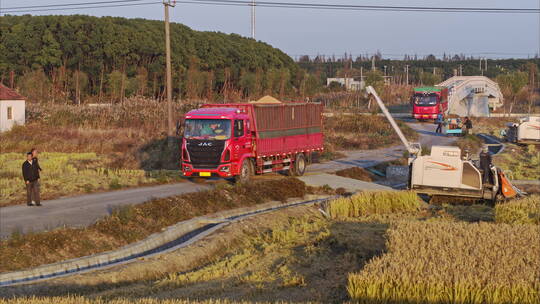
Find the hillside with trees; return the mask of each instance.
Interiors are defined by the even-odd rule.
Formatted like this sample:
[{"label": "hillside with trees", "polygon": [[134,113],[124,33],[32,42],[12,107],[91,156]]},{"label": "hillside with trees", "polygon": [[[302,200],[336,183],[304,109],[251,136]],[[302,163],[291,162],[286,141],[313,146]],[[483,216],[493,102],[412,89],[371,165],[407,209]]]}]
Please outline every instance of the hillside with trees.
[{"label": "hillside with trees", "polygon": [[[40,101],[80,103],[86,101],[119,101],[134,95],[158,98],[163,97],[165,78],[164,27],[162,21],[108,17],[101,18],[81,15],[63,16],[3,16],[0,20],[0,81],[7,84],[13,82],[30,100]],[[171,39],[173,74],[173,97],[210,100],[219,99],[231,99],[268,94],[281,95],[296,94],[296,89],[302,86],[304,75],[289,56],[267,44],[233,34],[195,31],[181,24],[171,23]]]}]

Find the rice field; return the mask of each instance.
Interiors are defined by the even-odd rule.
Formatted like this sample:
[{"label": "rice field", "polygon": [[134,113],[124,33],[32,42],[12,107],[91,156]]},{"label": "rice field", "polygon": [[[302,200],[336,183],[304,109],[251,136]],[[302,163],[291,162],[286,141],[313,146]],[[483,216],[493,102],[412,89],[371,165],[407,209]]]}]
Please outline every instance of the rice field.
[{"label": "rice field", "polygon": [[514,200],[510,202],[498,204],[495,208],[495,221],[499,223],[516,224],[540,224],[540,195],[534,195],[532,196]]},{"label": "rice field", "polygon": [[371,260],[369,264],[360,271],[349,275],[348,290],[351,299],[359,303],[521,303],[539,303],[540,299],[540,241],[538,226],[532,225],[514,225],[483,223],[402,221],[394,224],[387,233],[387,253]]},{"label": "rice field", "polygon": [[[148,184],[163,183],[181,180],[179,171],[158,170],[148,171],[133,169],[125,169],[113,168],[109,167],[110,158],[93,152],[81,153],[70,153],[46,152],[39,155],[39,162],[42,169],[40,182],[42,199],[50,199],[66,195],[70,195],[100,191],[111,190]],[[20,204],[25,203],[26,195],[21,169],[22,164],[25,160],[25,155],[17,153],[1,153],[0,158],[0,207],[12,204]]]},{"label": "rice field", "polygon": [[386,214],[404,212],[412,212],[417,211],[420,207],[420,201],[415,192],[411,191],[385,191],[375,192],[367,191],[348,197],[340,198],[330,203],[328,208],[329,214],[332,218],[337,219],[357,218],[373,214]]}]

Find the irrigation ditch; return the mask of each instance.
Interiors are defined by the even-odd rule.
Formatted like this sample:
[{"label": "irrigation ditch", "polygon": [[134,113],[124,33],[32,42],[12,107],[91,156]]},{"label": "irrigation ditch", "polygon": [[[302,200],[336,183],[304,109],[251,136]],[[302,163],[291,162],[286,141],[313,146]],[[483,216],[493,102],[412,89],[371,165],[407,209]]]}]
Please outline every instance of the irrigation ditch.
[{"label": "irrigation ditch", "polygon": [[306,200],[291,200],[287,203],[277,202],[271,202],[255,206],[228,210],[183,221],[169,227],[162,232],[156,233],[141,241],[128,245],[116,250],[40,266],[30,269],[10,272],[0,273],[0,288],[10,286],[34,283],[52,279],[104,269],[133,262],[140,258],[146,258],[162,254],[188,246],[221,228],[236,221],[266,213],[293,207],[305,205],[322,204],[339,197],[339,195],[331,196],[308,195]]}]

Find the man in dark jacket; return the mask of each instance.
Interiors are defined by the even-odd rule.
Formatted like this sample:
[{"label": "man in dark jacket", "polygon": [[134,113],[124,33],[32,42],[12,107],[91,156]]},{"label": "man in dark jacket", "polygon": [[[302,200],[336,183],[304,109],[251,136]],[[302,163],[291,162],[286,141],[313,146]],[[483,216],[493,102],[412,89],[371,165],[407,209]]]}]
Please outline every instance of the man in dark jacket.
[{"label": "man in dark jacket", "polygon": [[37,156],[38,156],[38,150],[36,148],[32,148],[30,152],[32,153],[33,162],[35,162],[35,164],[37,167],[39,171],[38,172],[38,179],[40,178],[39,174],[42,170],[42,169],[39,164]]},{"label": "man in dark jacket", "polygon": [[33,156],[31,152],[27,152],[27,159],[22,165],[22,171],[24,180],[26,185],[27,195],[27,206],[33,206],[35,201],[36,206],[41,206],[39,188],[40,188],[39,181],[39,170],[37,162],[33,162]]},{"label": "man in dark jacket", "polygon": [[465,117],[463,124],[465,129],[465,135],[469,135],[473,127],[472,122],[469,117]]},{"label": "man in dark jacket", "polygon": [[491,175],[492,157],[489,151],[487,146],[484,146],[482,151],[479,156],[480,160],[480,167],[483,171],[483,183],[487,184],[491,184]]}]

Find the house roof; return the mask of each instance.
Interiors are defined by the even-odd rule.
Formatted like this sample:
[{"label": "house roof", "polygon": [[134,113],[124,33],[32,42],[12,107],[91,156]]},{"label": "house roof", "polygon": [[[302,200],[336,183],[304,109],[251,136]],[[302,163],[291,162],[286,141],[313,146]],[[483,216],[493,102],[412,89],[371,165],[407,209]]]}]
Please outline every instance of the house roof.
[{"label": "house roof", "polygon": [[16,92],[15,90],[11,89],[0,83],[0,100],[25,100],[25,97],[24,97]]}]

